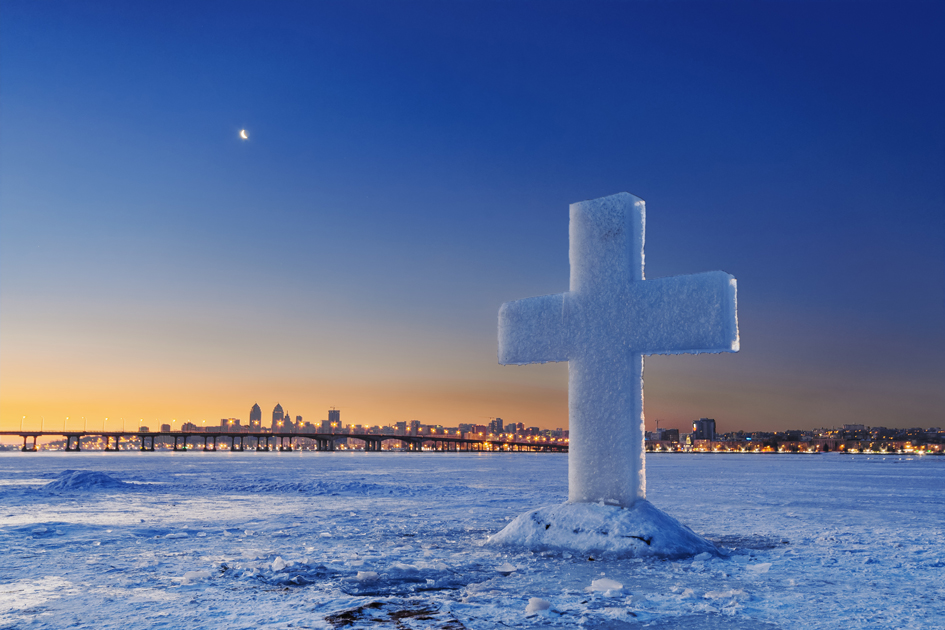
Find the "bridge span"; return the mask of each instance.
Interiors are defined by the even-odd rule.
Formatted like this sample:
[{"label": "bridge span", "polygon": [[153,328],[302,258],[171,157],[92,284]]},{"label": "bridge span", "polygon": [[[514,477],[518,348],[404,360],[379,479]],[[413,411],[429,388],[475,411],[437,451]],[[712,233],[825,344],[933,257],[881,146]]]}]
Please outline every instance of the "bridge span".
[{"label": "bridge span", "polygon": [[23,439],[22,452],[34,452],[39,450],[37,439],[44,437],[56,437],[65,438],[65,451],[82,451],[82,438],[97,438],[104,443],[104,448],[87,450],[119,451],[126,450],[155,451],[156,440],[162,445],[166,443],[173,451],[201,450],[206,451],[223,450],[241,452],[249,450],[262,451],[287,451],[300,450],[335,451],[341,440],[361,440],[365,452],[379,452],[386,441],[400,441],[401,449],[386,449],[410,452],[430,451],[445,452],[568,452],[568,441],[551,438],[522,438],[506,439],[460,435],[437,435],[431,434],[407,435],[376,433],[275,433],[260,431],[241,432],[233,431],[207,432],[159,431],[21,431],[0,431],[0,436],[17,436]]}]

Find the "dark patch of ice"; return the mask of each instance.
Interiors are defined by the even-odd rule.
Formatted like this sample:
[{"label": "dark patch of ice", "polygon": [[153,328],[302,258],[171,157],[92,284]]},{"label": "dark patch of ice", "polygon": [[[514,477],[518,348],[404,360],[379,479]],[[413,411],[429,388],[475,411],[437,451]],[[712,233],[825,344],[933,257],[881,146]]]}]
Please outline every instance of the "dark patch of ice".
[{"label": "dark patch of ice", "polygon": [[384,570],[380,568],[378,579],[367,582],[362,582],[352,579],[344,580],[338,585],[341,590],[350,596],[400,596],[429,591],[458,590],[474,582],[481,581],[492,575],[474,567],[468,567],[458,571],[446,571],[430,569],[419,569],[415,571]]},{"label": "dark patch of ice", "polygon": [[706,538],[719,547],[724,547],[737,550],[739,549],[762,550],[772,549],[784,546],[789,544],[789,540],[785,538],[760,535],[738,535],[718,536],[706,535]]},{"label": "dark patch of ice", "polygon": [[325,620],[335,628],[349,628],[382,627],[399,628],[414,627],[413,621],[421,621],[432,622],[436,628],[444,630],[466,630],[466,626],[451,612],[442,611],[438,605],[429,601],[407,600],[387,600],[385,601],[376,601],[326,616]]}]

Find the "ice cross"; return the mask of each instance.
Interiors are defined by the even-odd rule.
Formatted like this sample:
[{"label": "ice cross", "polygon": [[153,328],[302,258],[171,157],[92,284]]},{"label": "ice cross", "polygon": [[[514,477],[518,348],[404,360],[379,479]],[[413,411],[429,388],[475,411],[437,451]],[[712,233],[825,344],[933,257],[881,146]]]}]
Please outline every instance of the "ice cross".
[{"label": "ice cross", "polygon": [[721,271],[649,280],[644,280],[644,201],[632,195],[624,193],[571,205],[569,235],[570,291],[504,303],[499,312],[499,364],[520,364],[569,361],[569,502],[604,502],[627,507],[645,496],[643,393],[643,355],[739,351],[736,309],[736,279]]}]

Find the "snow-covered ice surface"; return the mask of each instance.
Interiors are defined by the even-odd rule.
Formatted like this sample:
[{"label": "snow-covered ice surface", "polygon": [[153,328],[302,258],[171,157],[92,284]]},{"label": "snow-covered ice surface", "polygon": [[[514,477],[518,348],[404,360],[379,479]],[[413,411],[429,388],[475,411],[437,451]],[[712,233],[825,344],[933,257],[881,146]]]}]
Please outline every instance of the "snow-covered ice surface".
[{"label": "snow-covered ice surface", "polygon": [[348,453],[42,453],[0,453],[0,628],[462,628],[555,627],[601,629],[804,628],[945,628],[945,458],[880,455],[647,455],[649,501],[723,548],[723,556],[704,554],[683,560],[617,559],[564,552],[536,553],[483,546],[484,541],[526,510],[562,503],[567,495],[567,456],[562,454]]}]

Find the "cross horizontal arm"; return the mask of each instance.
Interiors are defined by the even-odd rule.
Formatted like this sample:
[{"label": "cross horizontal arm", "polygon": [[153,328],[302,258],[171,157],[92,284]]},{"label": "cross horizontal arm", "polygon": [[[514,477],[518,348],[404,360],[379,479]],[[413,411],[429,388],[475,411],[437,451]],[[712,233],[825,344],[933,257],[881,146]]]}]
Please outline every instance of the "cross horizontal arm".
[{"label": "cross horizontal arm", "polygon": [[736,281],[733,276],[721,271],[648,280],[631,284],[626,313],[627,346],[643,354],[665,354],[738,352],[739,342],[736,309]]},{"label": "cross horizontal arm", "polygon": [[555,294],[524,299],[505,303],[500,307],[498,326],[498,362],[504,365],[568,361],[568,330],[564,310],[564,294]]}]

